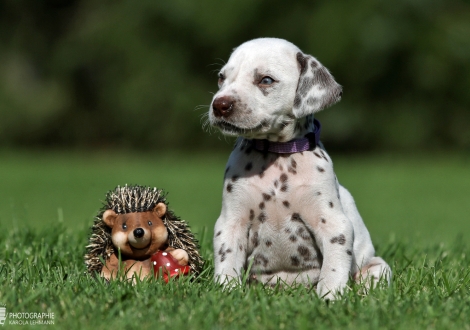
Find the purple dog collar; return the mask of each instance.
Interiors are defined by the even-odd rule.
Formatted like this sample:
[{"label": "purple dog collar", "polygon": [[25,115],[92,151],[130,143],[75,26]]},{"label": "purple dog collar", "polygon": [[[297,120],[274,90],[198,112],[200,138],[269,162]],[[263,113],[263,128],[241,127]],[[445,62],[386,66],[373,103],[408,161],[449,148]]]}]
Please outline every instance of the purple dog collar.
[{"label": "purple dog collar", "polygon": [[295,139],[287,142],[274,142],[264,139],[263,140],[257,139],[253,139],[253,144],[254,148],[260,151],[266,152],[281,153],[296,153],[306,151],[314,147],[319,143],[320,139],[321,125],[318,120],[314,119],[314,131],[306,134],[304,138]]}]

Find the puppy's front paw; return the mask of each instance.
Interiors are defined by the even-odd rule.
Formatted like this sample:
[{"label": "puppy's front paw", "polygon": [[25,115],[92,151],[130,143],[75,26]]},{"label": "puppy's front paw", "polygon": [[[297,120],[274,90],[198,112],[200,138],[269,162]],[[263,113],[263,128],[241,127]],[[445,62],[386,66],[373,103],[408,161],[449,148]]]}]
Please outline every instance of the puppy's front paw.
[{"label": "puppy's front paw", "polygon": [[233,276],[225,274],[220,274],[222,275],[216,275],[215,278],[215,282],[218,284],[222,285],[224,289],[229,290],[233,289],[241,285],[241,281],[239,276]]},{"label": "puppy's front paw", "polygon": [[369,263],[362,267],[354,276],[355,281],[360,284],[364,284],[365,288],[368,289],[375,287],[382,278],[386,281],[383,281],[389,285],[391,282],[392,272],[389,265],[380,257],[373,257],[369,262]]},{"label": "puppy's front paw", "polygon": [[341,295],[345,289],[344,287],[340,286],[336,286],[332,285],[328,286],[322,281],[320,281],[317,286],[317,292],[318,296],[325,300],[328,300],[333,301],[339,299],[340,299]]}]

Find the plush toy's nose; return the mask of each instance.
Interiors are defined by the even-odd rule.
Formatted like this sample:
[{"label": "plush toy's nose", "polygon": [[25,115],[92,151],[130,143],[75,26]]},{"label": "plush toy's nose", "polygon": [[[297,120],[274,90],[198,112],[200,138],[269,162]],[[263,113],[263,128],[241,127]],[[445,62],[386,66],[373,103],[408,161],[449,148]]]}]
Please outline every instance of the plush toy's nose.
[{"label": "plush toy's nose", "polygon": [[133,233],[136,238],[140,238],[143,237],[145,232],[144,231],[142,228],[138,228],[134,230]]}]

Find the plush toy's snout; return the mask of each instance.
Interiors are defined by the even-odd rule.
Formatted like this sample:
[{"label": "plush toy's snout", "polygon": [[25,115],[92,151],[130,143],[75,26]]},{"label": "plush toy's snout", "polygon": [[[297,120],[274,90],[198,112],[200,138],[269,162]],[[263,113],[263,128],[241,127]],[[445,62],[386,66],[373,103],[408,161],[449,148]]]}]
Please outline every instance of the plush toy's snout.
[{"label": "plush toy's snout", "polygon": [[140,227],[133,230],[133,231],[129,233],[128,238],[129,244],[133,247],[139,249],[143,248],[149,245],[151,240],[151,233],[143,228]]}]

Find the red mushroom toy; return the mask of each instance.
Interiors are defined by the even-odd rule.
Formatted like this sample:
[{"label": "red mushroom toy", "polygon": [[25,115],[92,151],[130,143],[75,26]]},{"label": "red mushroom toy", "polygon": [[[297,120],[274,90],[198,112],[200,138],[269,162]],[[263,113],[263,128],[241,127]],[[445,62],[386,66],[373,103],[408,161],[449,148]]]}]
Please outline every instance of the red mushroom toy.
[{"label": "red mushroom toy", "polygon": [[153,255],[152,255],[151,259],[154,269],[154,273],[156,277],[162,275],[165,282],[168,283],[170,277],[171,278],[176,277],[180,275],[186,275],[190,273],[191,267],[189,266],[183,266],[179,265],[177,260],[168,252],[164,251],[159,251]]}]

